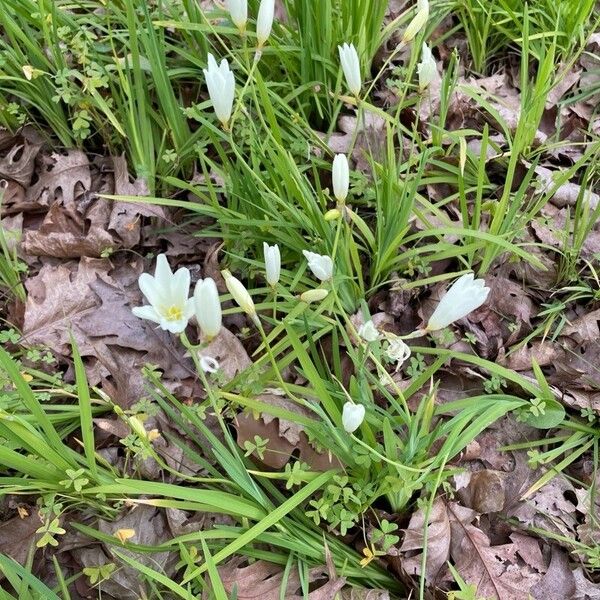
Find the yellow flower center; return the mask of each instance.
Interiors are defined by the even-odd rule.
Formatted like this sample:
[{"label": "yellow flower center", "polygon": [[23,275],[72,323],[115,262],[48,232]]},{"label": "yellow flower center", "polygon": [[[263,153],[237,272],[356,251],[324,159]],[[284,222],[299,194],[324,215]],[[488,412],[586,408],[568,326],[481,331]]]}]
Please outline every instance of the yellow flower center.
[{"label": "yellow flower center", "polygon": [[179,306],[173,305],[165,309],[163,315],[166,320],[171,321],[177,321],[182,319],[183,315],[183,309]]}]

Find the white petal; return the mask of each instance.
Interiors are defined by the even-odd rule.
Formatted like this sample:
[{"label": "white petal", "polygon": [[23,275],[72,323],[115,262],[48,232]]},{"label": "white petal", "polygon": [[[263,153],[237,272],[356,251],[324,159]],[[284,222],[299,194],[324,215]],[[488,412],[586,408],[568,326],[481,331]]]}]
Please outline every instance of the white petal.
[{"label": "white petal", "polygon": [[173,304],[183,307],[189,297],[190,281],[190,271],[186,267],[182,267],[172,276],[170,290]]},{"label": "white petal", "polygon": [[146,305],[147,306],[136,307],[132,308],[132,311],[135,316],[142,319],[149,320],[158,324],[162,323],[161,322],[161,318],[152,306]]},{"label": "white petal", "polygon": [[167,290],[159,288],[154,277],[146,273],[142,273],[138,279],[138,284],[140,289],[145,297],[151,305],[156,306],[163,304],[167,293]]},{"label": "white petal", "polygon": [[165,255],[160,253],[157,257],[157,261],[155,271],[155,275],[154,277],[158,288],[160,289],[169,290],[170,286],[170,282],[173,275],[171,268]]}]

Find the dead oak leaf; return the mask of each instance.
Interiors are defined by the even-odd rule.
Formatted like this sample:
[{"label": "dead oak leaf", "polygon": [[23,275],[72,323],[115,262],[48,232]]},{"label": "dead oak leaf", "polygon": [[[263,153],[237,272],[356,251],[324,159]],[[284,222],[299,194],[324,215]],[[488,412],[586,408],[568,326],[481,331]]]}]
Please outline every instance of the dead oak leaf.
[{"label": "dead oak leaf", "polygon": [[30,230],[25,233],[23,244],[23,248],[26,253],[33,256],[50,256],[58,258],[78,258],[82,256],[100,257],[105,250],[115,246],[113,237],[107,232],[105,227],[93,224],[87,229],[83,219],[79,218],[74,219],[57,201],[50,208],[38,230]]},{"label": "dead oak leaf", "polygon": [[0,178],[5,178],[26,187],[30,184],[34,169],[35,159],[41,147],[40,143],[31,143],[26,138],[19,142],[20,136],[14,136],[15,143],[5,156],[0,158]]},{"label": "dead oak leaf", "polygon": [[70,354],[69,332],[72,331],[83,355],[89,353],[91,350],[85,338],[78,329],[76,323],[90,315],[99,303],[94,294],[90,292],[90,284],[94,282],[98,273],[102,272],[106,273],[110,265],[107,260],[83,258],[76,266],[68,263],[56,266],[45,264],[36,276],[26,282],[28,295],[25,307],[23,330],[23,341],[28,345],[43,345],[62,355]]},{"label": "dead oak leaf", "polygon": [[[130,248],[139,243],[140,239],[141,224],[140,217],[157,217],[163,219],[167,218],[164,208],[147,202],[114,201],[108,225],[109,231],[114,232],[121,241],[124,247]],[[131,181],[124,156],[113,157],[114,177],[114,194],[124,196],[149,196],[149,190],[147,182],[140,178]]]},{"label": "dead oak leaf", "polygon": [[471,523],[476,513],[454,503],[446,503],[451,532],[450,554],[459,573],[468,583],[476,585],[478,595],[497,600],[526,600],[528,592],[540,579],[540,574],[535,567],[528,564],[518,557],[523,542],[517,543],[513,542],[492,547],[489,537],[482,531]]},{"label": "dead oak leaf", "polygon": [[43,165],[38,174],[39,178],[35,184],[28,188],[26,195],[26,200],[30,205],[43,206],[49,206],[56,201],[61,201],[66,206],[72,205],[77,197],[82,193],[90,189],[91,181],[90,163],[85,153],[79,150],[68,150],[61,153],[54,153],[49,157],[44,157]]},{"label": "dead oak leaf", "polygon": [[219,364],[220,372],[225,376],[225,380],[229,381],[252,365],[252,362],[246,350],[236,335],[224,327],[222,327],[218,335],[204,348],[200,351],[200,355],[206,356],[215,359]]},{"label": "dead oak leaf", "polygon": [[[427,520],[424,510],[420,509],[412,514],[408,527],[404,532],[404,538],[400,549],[403,569],[410,575],[419,576],[421,572],[423,552],[425,542],[424,533],[427,527],[426,579],[433,584],[439,576],[449,557],[450,551],[450,540],[451,534],[450,523],[445,503],[440,499],[436,499],[433,504]],[[476,514],[471,511],[473,516]]]},{"label": "dead oak leaf", "polygon": [[[237,443],[242,448],[246,449],[246,442],[255,443],[255,436],[269,440],[260,460],[269,467],[276,469],[282,469],[297,451],[300,460],[310,466],[313,470],[322,471],[339,466],[339,461],[328,453],[317,451],[310,443],[306,434],[301,426],[288,420],[277,418],[265,412],[257,419],[251,412],[242,412],[235,418],[235,424],[237,431]],[[273,394],[264,394],[258,398],[263,402],[272,404],[303,415],[309,417],[313,414],[287,399]]]},{"label": "dead oak leaf", "polygon": [[[281,590],[284,580],[284,571],[281,566],[260,560],[246,566],[240,566],[243,559],[236,558],[218,569],[224,588],[228,594],[233,594],[235,590],[237,600],[279,600],[281,596]],[[308,600],[334,600],[345,584],[345,578],[329,577],[325,568],[317,568],[309,570],[308,579],[312,590],[308,595]],[[304,597],[299,590],[301,586],[297,569],[292,569],[288,576],[285,594],[286,600],[300,600]]]}]

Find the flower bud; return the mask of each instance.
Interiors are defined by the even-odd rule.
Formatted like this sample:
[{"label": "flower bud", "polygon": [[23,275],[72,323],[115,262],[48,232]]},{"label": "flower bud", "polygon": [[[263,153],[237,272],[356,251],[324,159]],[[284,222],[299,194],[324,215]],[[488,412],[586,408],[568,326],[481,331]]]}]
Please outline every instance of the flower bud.
[{"label": "flower bud", "polygon": [[265,241],[263,245],[266,275],[266,279],[269,285],[273,287],[276,286],[280,278],[281,260],[279,246],[276,244],[270,247]]},{"label": "flower bud", "polygon": [[429,319],[426,329],[428,331],[437,331],[462,318],[474,310],[480,307],[485,301],[490,291],[489,287],[485,287],[485,281],[481,279],[474,280],[474,273],[467,273],[459,278],[447,291],[440,301]]},{"label": "flower bud", "polygon": [[342,422],[344,430],[348,433],[352,433],[359,428],[364,420],[365,414],[365,409],[364,405],[355,403],[348,401],[343,405]]},{"label": "flower bud", "polygon": [[243,284],[238,279],[233,276],[229,270],[222,270],[221,273],[223,276],[228,290],[237,304],[241,307],[243,311],[247,314],[256,322],[258,319],[254,303],[252,298]]},{"label": "flower bud", "polygon": [[325,289],[321,288],[310,290],[305,292],[300,295],[300,300],[304,302],[309,304],[313,302],[319,302],[325,299],[329,293],[329,291]]},{"label": "flower bud", "polygon": [[213,279],[209,277],[203,280],[199,280],[196,285],[194,292],[194,303],[196,319],[202,332],[209,340],[215,337],[219,334],[222,324],[222,313],[219,295],[216,284]]},{"label": "flower bud", "polygon": [[208,68],[203,70],[210,97],[216,116],[222,124],[224,128],[228,128],[228,123],[231,116],[235,91],[235,80],[232,72],[230,71],[228,61],[224,58],[218,66],[213,54],[208,53]]},{"label": "flower bud", "polygon": [[325,221],[331,221],[339,219],[342,215],[341,211],[340,210],[336,208],[337,209],[331,209],[326,212],[324,216]]},{"label": "flower bud", "polygon": [[349,167],[347,157],[343,154],[338,154],[334,157],[332,171],[332,179],[334,196],[340,203],[344,202],[348,194],[349,184]]},{"label": "flower bud", "polygon": [[429,5],[428,0],[419,0],[417,3],[417,12],[409,24],[404,33],[401,41],[405,44],[411,41],[419,33],[426,23],[429,17]]},{"label": "flower bud", "polygon": [[356,49],[353,44],[344,43],[343,46],[338,46],[339,56],[342,67],[346,80],[349,89],[354,95],[358,97],[361,91],[362,83],[360,69],[360,63]]},{"label": "flower bud", "polygon": [[226,7],[229,12],[232,21],[243,35],[246,28],[247,16],[247,0],[226,0]]},{"label": "flower bud", "polygon": [[308,262],[308,265],[313,274],[322,281],[327,281],[332,278],[333,270],[333,262],[330,256],[320,255],[303,249],[303,253]]},{"label": "flower bud", "polygon": [[430,49],[424,41],[422,48],[422,57],[421,61],[417,66],[417,71],[419,79],[419,86],[422,91],[430,85],[437,75],[437,66]]},{"label": "flower bud", "polygon": [[262,48],[270,35],[274,18],[274,8],[275,0],[261,0],[258,13],[256,30],[258,49]]}]

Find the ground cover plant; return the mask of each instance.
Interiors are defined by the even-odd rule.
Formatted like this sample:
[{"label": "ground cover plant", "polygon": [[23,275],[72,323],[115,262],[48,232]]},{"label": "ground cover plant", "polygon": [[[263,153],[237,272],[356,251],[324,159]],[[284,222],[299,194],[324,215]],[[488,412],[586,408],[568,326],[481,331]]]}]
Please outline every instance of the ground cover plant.
[{"label": "ground cover plant", "polygon": [[144,598],[225,600],[600,599],[598,506],[600,230],[600,8],[591,0],[417,0],[81,0],[2,0],[0,19],[0,599]]}]

